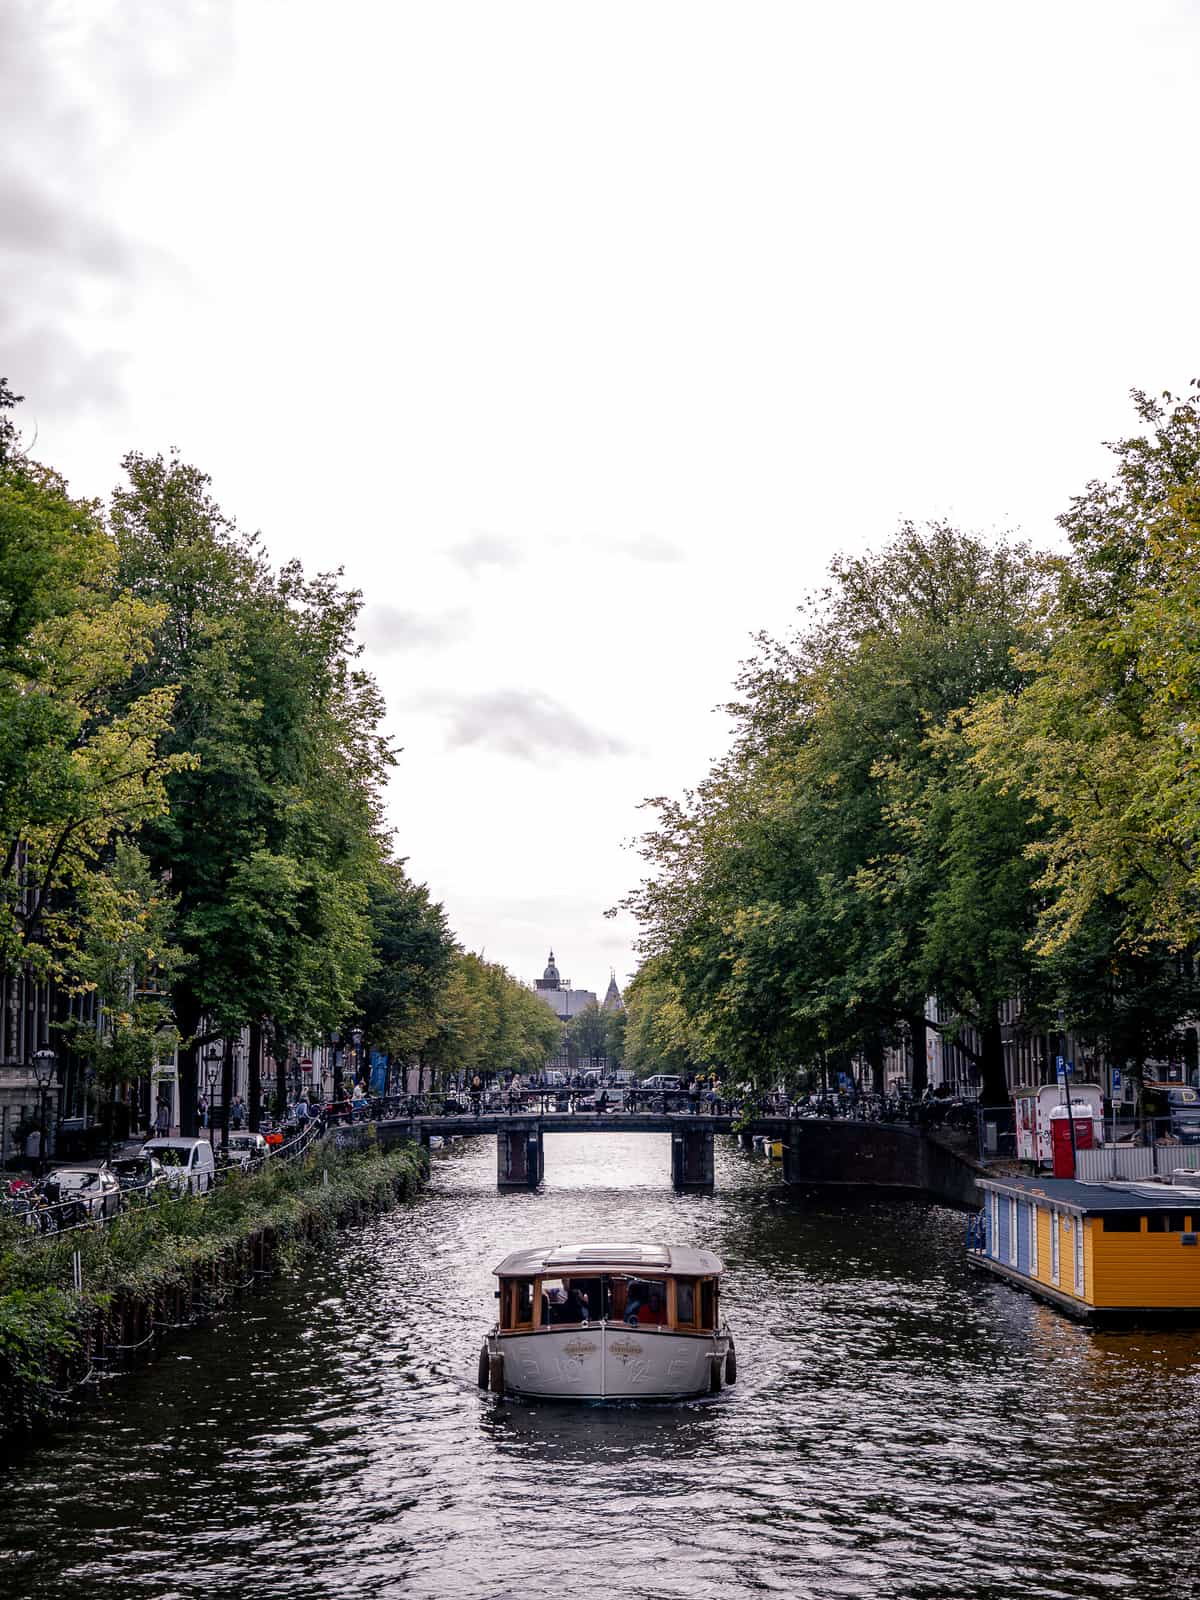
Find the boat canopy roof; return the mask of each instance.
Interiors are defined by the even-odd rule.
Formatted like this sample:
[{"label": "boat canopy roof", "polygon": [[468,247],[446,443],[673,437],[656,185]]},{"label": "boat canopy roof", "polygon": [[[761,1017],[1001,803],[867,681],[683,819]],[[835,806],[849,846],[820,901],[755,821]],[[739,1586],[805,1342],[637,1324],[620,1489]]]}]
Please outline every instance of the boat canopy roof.
[{"label": "boat canopy roof", "polygon": [[723,1272],[723,1263],[713,1252],[682,1245],[638,1242],[585,1241],[532,1246],[510,1253],[494,1270],[499,1277],[531,1277],[554,1273],[594,1274],[607,1271],[647,1275],[717,1276]]}]

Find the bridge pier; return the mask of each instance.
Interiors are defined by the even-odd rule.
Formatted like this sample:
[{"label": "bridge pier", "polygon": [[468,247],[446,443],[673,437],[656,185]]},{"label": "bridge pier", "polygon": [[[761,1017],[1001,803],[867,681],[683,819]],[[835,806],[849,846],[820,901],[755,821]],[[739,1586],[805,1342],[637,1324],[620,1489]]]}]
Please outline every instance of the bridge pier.
[{"label": "bridge pier", "polygon": [[711,1128],[682,1127],[672,1131],[672,1182],[677,1191],[712,1192],[715,1180],[714,1134]]},{"label": "bridge pier", "polygon": [[512,1123],[497,1129],[497,1184],[500,1189],[535,1189],[541,1184],[544,1174],[544,1152],[541,1122],[524,1119],[514,1119]]}]

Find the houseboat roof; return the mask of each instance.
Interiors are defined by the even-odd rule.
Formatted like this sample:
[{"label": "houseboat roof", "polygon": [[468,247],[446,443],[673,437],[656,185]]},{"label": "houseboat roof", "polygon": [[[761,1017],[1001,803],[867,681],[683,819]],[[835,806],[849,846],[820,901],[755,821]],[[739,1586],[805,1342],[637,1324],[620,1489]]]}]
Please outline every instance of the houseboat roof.
[{"label": "houseboat roof", "polygon": [[1005,1176],[979,1178],[980,1187],[1033,1201],[1040,1200],[1065,1205],[1084,1214],[1099,1214],[1125,1211],[1146,1212],[1157,1210],[1180,1211],[1195,1200],[1200,1183],[1200,1173],[1196,1187],[1147,1183],[1085,1182],[1079,1180]]},{"label": "houseboat roof", "polygon": [[595,1273],[607,1271],[654,1275],[719,1276],[723,1271],[723,1262],[712,1252],[687,1246],[654,1242],[583,1241],[532,1246],[509,1254],[494,1270],[499,1277],[530,1277],[556,1272]]}]

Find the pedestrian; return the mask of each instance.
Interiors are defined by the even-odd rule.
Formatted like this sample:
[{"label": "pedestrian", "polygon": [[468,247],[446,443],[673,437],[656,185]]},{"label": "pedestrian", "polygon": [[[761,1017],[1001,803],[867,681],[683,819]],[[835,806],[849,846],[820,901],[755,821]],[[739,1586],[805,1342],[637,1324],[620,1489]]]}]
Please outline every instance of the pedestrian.
[{"label": "pedestrian", "polygon": [[155,1123],[156,1134],[160,1138],[167,1138],[170,1132],[171,1118],[169,1103],[165,1100],[160,1100],[157,1107]]},{"label": "pedestrian", "polygon": [[244,1124],[246,1115],[246,1109],[244,1101],[239,1092],[234,1098],[230,1108],[230,1115],[232,1127],[236,1130],[241,1130]]},{"label": "pedestrian", "polygon": [[201,1129],[208,1129],[208,1100],[202,1095],[198,1101],[197,1110],[198,1124]]}]

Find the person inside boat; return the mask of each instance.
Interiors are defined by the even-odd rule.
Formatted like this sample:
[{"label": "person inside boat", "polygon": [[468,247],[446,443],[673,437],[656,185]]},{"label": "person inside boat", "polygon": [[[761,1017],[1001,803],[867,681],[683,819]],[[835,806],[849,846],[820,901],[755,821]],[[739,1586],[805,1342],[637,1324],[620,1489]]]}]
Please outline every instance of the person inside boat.
[{"label": "person inside boat", "polygon": [[631,1280],[624,1317],[627,1324],[662,1325],[666,1320],[666,1304],[664,1286],[660,1283]]},{"label": "person inside boat", "polygon": [[566,1316],[564,1320],[572,1322],[587,1322],[590,1318],[590,1308],[588,1296],[580,1285],[573,1285],[570,1291]]}]

